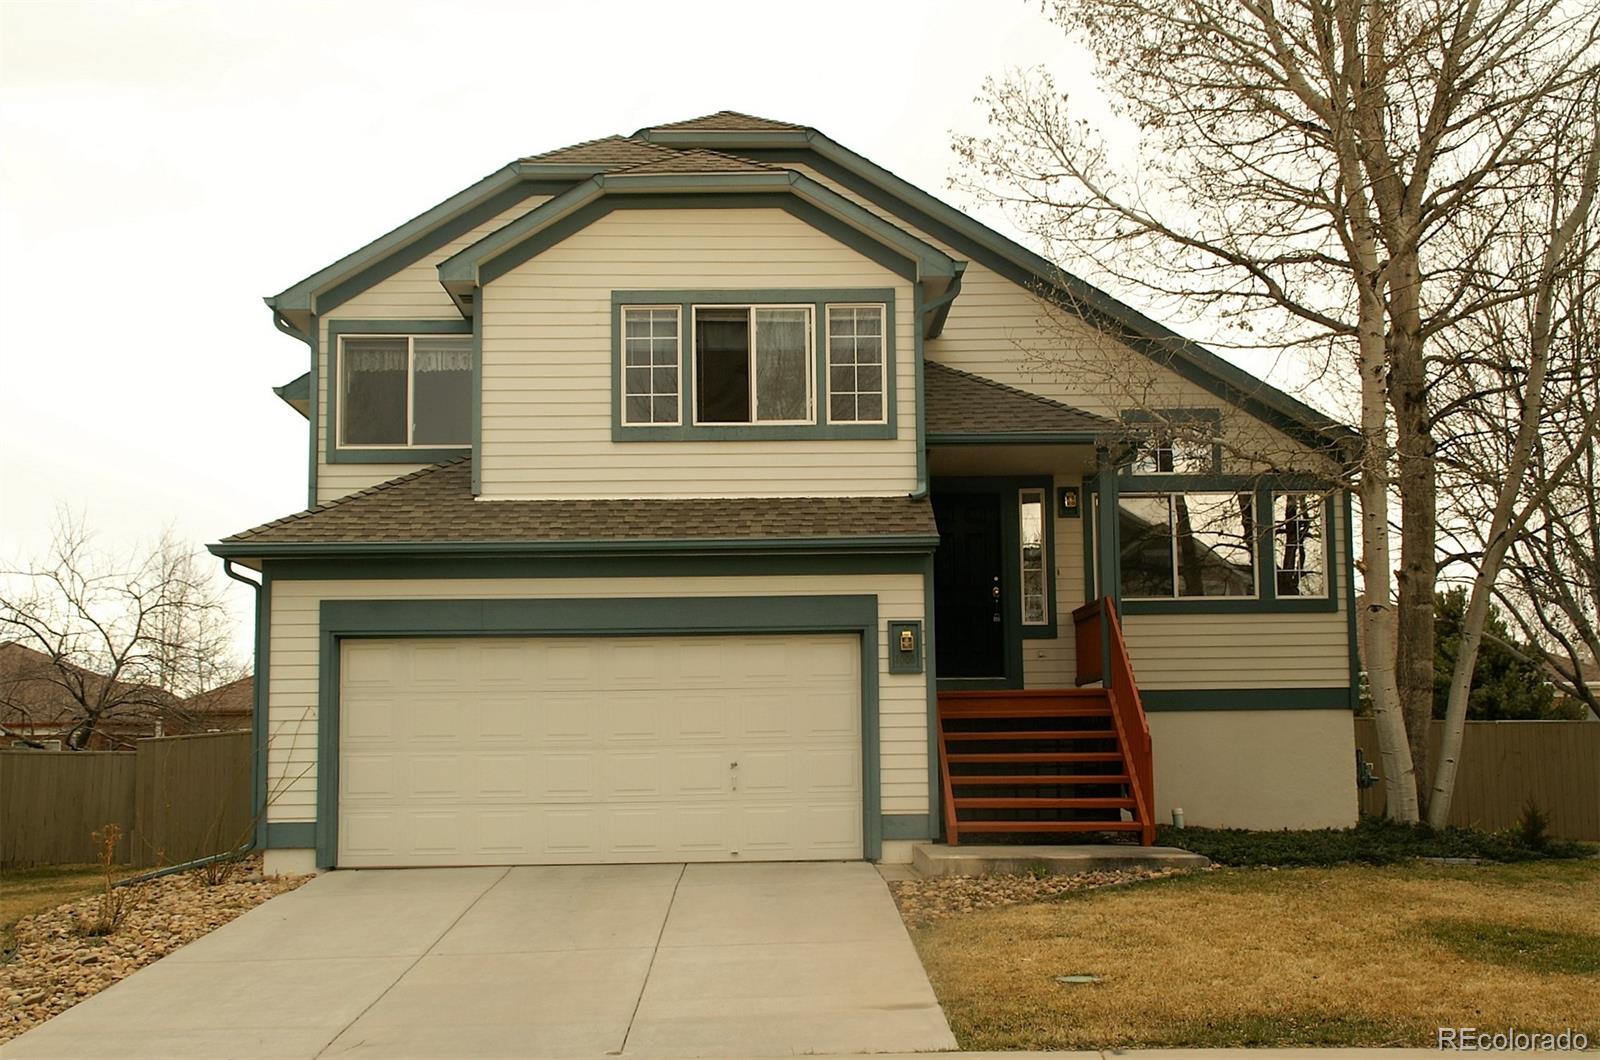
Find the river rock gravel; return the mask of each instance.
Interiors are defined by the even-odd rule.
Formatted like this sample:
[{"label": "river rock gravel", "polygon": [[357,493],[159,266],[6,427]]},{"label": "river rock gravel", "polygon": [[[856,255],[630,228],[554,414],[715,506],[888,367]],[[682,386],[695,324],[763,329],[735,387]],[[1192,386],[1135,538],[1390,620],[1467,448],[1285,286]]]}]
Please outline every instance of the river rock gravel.
[{"label": "river rock gravel", "polygon": [[894,881],[889,885],[903,918],[909,925],[916,926],[985,909],[1049,900],[1065,894],[1182,874],[1182,869],[1101,871],[1073,874],[946,876]]},{"label": "river rock gravel", "polygon": [[13,1038],[271,898],[302,885],[310,876],[260,876],[260,859],[246,859],[228,882],[209,887],[198,870],[177,874],[135,885],[127,917],[114,933],[101,937],[84,935],[81,925],[96,918],[100,896],[82,899],[21,920],[15,928],[16,949],[0,959],[0,1044]]}]

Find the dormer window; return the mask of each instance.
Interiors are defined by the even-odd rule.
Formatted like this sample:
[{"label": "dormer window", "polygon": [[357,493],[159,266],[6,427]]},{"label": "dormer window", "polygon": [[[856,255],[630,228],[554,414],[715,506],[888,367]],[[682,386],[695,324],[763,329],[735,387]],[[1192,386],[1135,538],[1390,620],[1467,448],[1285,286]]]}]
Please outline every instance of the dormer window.
[{"label": "dormer window", "polygon": [[365,336],[343,335],[339,339],[337,401],[338,444],[342,448],[465,448],[471,444],[472,351],[470,338],[429,335],[395,335]]}]

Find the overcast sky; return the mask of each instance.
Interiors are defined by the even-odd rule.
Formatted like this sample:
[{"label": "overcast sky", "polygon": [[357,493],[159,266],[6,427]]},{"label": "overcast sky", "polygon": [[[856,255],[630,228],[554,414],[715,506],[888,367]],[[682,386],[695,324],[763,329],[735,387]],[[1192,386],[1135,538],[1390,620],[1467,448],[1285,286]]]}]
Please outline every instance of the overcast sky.
[{"label": "overcast sky", "polygon": [[304,507],[306,423],[269,390],[306,370],[306,347],[276,332],[262,300],[523,154],[728,108],[814,126],[925,189],[948,196],[951,132],[981,132],[985,114],[973,101],[987,75],[1047,63],[1070,91],[1086,87],[1086,62],[1040,14],[1037,2],[816,2],[803,8],[767,3],[524,3],[337,0],[321,3],[0,0],[0,504],[0,559],[37,553],[60,504],[83,511],[105,547],[127,548],[170,525],[196,546]]}]

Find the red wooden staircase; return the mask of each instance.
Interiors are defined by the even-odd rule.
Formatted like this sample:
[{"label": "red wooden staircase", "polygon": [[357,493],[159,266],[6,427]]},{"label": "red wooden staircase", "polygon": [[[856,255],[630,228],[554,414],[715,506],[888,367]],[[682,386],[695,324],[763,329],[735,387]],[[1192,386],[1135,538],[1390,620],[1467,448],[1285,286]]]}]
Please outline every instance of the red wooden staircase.
[{"label": "red wooden staircase", "polygon": [[1104,688],[940,692],[938,699],[938,730],[947,842],[956,846],[966,834],[1058,835],[1072,833],[1133,832],[1145,846],[1154,841],[1152,758],[1149,731],[1113,607],[1100,600],[1076,611],[1079,684],[1103,682]]}]

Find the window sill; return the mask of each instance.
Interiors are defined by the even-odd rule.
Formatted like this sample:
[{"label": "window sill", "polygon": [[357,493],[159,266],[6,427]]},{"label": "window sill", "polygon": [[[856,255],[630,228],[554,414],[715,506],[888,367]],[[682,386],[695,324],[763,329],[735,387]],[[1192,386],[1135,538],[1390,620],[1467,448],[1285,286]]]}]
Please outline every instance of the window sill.
[{"label": "window sill", "polygon": [[892,440],[897,436],[894,424],[840,424],[766,425],[755,424],[719,426],[612,426],[613,442],[714,441],[744,442],[757,441],[842,440]]},{"label": "window sill", "polygon": [[1337,601],[1331,597],[1316,599],[1268,599],[1214,598],[1159,600],[1138,600],[1124,599],[1121,604],[1121,612],[1126,615],[1197,615],[1287,613],[1332,613],[1338,610]]},{"label": "window sill", "polygon": [[442,462],[469,455],[472,451],[470,446],[443,448],[408,448],[404,447],[388,448],[357,449],[335,448],[327,453],[327,464],[367,464],[390,463],[425,464]]}]

